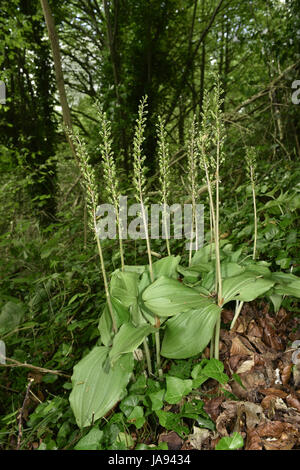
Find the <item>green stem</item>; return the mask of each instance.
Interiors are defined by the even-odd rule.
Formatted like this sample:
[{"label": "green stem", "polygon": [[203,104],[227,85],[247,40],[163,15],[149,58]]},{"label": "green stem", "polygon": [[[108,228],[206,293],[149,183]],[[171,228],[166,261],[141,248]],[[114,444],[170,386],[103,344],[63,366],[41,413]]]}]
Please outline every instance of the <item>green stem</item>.
[{"label": "green stem", "polygon": [[[154,281],[154,277],[152,263],[152,259],[150,242],[149,238],[148,225],[147,223],[145,210],[143,202],[142,194],[140,193],[141,208],[142,212],[142,217],[145,229],[145,233],[147,249],[149,263],[149,267],[150,277],[152,284]],[[156,355],[157,367],[158,371],[160,371],[160,343],[159,332],[158,330],[155,334]],[[159,317],[155,316],[155,327],[158,328],[160,327],[160,321]]]},{"label": "green stem", "polygon": [[161,368],[160,348],[160,339],[159,330],[155,332],[156,353],[157,368],[159,376],[160,377],[162,377],[163,374]]},{"label": "green stem", "polygon": [[122,237],[122,228],[120,224],[119,211],[119,207],[116,207],[117,219],[118,230],[119,236],[119,243],[121,262],[121,270],[124,271],[125,264],[124,261],[124,255]]},{"label": "green stem", "polygon": [[145,230],[145,234],[147,250],[149,266],[150,278],[152,283],[154,282],[154,278],[152,264],[152,259],[150,242],[149,237],[148,226],[146,218],[146,214],[143,202],[142,194],[140,194],[140,202],[142,213],[142,217]]},{"label": "green stem", "polygon": [[215,327],[215,342],[214,355],[215,359],[219,359],[219,346],[220,330],[221,318],[221,314],[220,314]]},{"label": "green stem", "polygon": [[171,256],[170,246],[168,237],[169,235],[169,233],[167,233],[167,223],[166,212],[165,205],[166,207],[166,202],[164,202],[164,214],[163,218],[165,229],[165,234],[167,238],[166,239],[166,243],[168,256]]},{"label": "green stem", "polygon": [[214,356],[214,344],[215,332],[215,328],[214,328],[211,340],[210,341],[210,358],[211,360]]},{"label": "green stem", "polygon": [[216,271],[218,282],[218,305],[221,306],[223,302],[222,293],[222,286],[221,267],[220,262],[219,239],[219,203],[220,205],[219,198],[219,167],[220,151],[219,132],[218,135],[217,153],[216,176],[216,207],[215,230],[215,241],[216,263]]},{"label": "green stem", "polygon": [[253,256],[253,260],[255,260],[256,256],[257,235],[257,216],[256,203],[255,186],[253,178],[253,168],[251,168],[251,172],[252,188],[253,203],[254,215],[254,239]]},{"label": "green stem", "polygon": [[146,337],[143,342],[144,350],[146,358],[147,365],[149,377],[152,375],[152,371],[151,358],[149,349]]},{"label": "green stem", "polygon": [[96,223],[96,217],[94,213],[94,227],[96,239],[98,250],[100,261],[102,272],[104,284],[105,292],[107,300],[108,307],[110,314],[112,322],[112,327],[115,334],[117,331],[117,327],[114,315],[112,306],[111,301],[108,284],[106,273],[103,256],[100,240],[97,234]]}]

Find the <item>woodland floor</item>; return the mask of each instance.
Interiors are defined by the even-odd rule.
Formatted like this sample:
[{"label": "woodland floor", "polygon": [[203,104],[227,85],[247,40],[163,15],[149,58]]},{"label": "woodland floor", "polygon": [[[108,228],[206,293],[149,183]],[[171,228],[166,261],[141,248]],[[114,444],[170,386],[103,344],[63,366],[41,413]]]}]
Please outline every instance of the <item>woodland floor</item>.
[{"label": "woodland floor", "polygon": [[[189,440],[183,442],[175,432],[160,434],[159,441],[167,441],[169,449],[190,449],[213,450],[221,437],[229,435],[236,430],[244,437],[244,450],[281,450],[300,449],[300,364],[293,366],[292,357],[294,351],[290,345],[296,340],[300,339],[300,318],[282,308],[276,315],[269,313],[267,304],[253,302],[245,305],[233,331],[222,329],[221,336],[220,360],[224,363],[226,373],[230,376],[234,373],[240,377],[243,387],[236,380],[222,386],[212,379],[202,385],[204,408],[216,425],[216,431],[198,428],[194,434],[189,436]],[[233,317],[233,311],[223,310],[223,323],[230,323]]]},{"label": "woodland floor", "polygon": [[[204,403],[204,409],[215,424],[216,430],[194,427],[194,432],[184,441],[177,433],[161,428],[156,436],[149,437],[145,444],[152,446],[163,441],[167,442],[169,450],[214,450],[217,443],[222,437],[231,435],[235,431],[240,433],[244,440],[243,450],[300,450],[300,363],[295,366],[292,360],[300,349],[294,349],[290,346],[295,340],[300,340],[300,315],[281,308],[276,315],[269,311],[269,305],[263,302],[256,301],[245,304],[233,330],[228,330],[234,313],[229,309],[222,312],[222,321],[226,328],[221,329],[220,358],[224,365],[224,370],[230,378],[234,373],[240,378],[223,385],[212,379],[205,382],[199,390],[199,397]],[[34,404],[29,400],[23,408],[23,419],[27,421]],[[39,384],[43,376],[39,371],[30,371],[29,375]],[[30,442],[26,448],[33,450],[39,446],[39,442]],[[10,448],[14,449],[17,445],[16,438],[9,439]],[[179,404],[166,406],[165,410],[175,411]],[[44,401],[43,393],[38,392],[40,400]],[[209,359],[209,348],[204,353]],[[135,442],[136,438],[133,432],[132,438]]]}]

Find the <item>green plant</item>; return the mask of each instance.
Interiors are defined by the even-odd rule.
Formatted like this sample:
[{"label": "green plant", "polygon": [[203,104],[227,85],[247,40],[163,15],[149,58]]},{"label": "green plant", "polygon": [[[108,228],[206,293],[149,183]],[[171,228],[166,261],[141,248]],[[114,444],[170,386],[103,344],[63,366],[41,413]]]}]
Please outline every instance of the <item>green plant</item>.
[{"label": "green plant", "polygon": [[232,436],[230,436],[222,437],[215,447],[216,450],[235,450],[239,449],[244,446],[244,441],[242,437],[239,433],[235,432],[234,432]]},{"label": "green plant", "polygon": [[195,234],[196,244],[196,252],[198,248],[197,244],[198,242],[198,232],[199,228],[197,223],[196,212],[196,203],[199,190],[198,183],[198,170],[199,162],[198,149],[196,144],[197,132],[196,117],[194,116],[190,126],[188,144],[188,187],[189,193],[191,197],[192,203],[192,209],[191,232],[190,238],[189,259],[189,264],[191,263],[192,255],[192,242]]},{"label": "green plant", "polygon": [[167,220],[166,207],[169,201],[170,185],[170,169],[169,148],[168,144],[166,140],[166,133],[163,121],[160,115],[158,118],[157,129],[158,151],[159,177],[160,183],[160,193],[161,203],[163,206],[163,221],[166,239],[167,252],[169,256],[171,255],[169,239],[169,231],[167,225]]},{"label": "green plant", "polygon": [[100,122],[100,135],[102,139],[102,143],[100,147],[101,154],[103,161],[103,173],[104,181],[106,184],[106,190],[108,194],[108,199],[110,203],[112,203],[115,210],[116,220],[118,229],[121,264],[122,271],[124,268],[124,254],[122,236],[122,231],[123,229],[120,216],[120,198],[121,194],[120,192],[116,166],[112,149],[111,126],[106,114],[100,106],[99,114]]},{"label": "green plant", "polygon": [[[147,248],[149,267],[150,280],[154,283],[154,278],[152,266],[152,259],[150,241],[148,227],[148,220],[146,214],[146,206],[149,198],[145,194],[145,184],[146,182],[145,177],[146,169],[144,162],[146,157],[143,153],[142,145],[145,139],[144,135],[147,110],[146,112],[147,100],[147,96],[145,96],[140,103],[138,111],[138,117],[136,121],[135,131],[133,145],[133,183],[135,190],[135,196],[137,201],[140,205],[145,236]],[[161,375],[160,362],[160,341],[159,330],[155,334],[157,369]],[[150,358],[146,340],[144,342],[145,352],[147,357],[149,373],[151,371]],[[155,327],[159,329],[160,323],[158,317],[155,318]]]},{"label": "green plant", "polygon": [[[218,305],[221,306],[223,302],[222,281],[220,262],[219,243],[220,195],[219,197],[220,173],[220,166],[224,159],[223,145],[224,141],[224,126],[221,107],[223,102],[221,97],[222,91],[220,84],[220,80],[217,75],[215,78],[215,88],[212,94],[206,92],[204,96],[202,119],[202,125],[198,139],[198,146],[200,154],[200,163],[205,172],[205,176],[208,188],[211,220],[211,232],[212,230],[215,249],[216,291],[218,299]],[[216,323],[214,337],[214,357],[219,358],[220,315]],[[213,188],[215,188],[215,201],[213,197]]]},{"label": "green plant", "polygon": [[[227,380],[219,360],[219,337],[221,312],[225,305],[236,300],[239,309],[243,302],[249,302],[263,295],[291,295],[300,296],[299,278],[291,274],[275,273],[270,270],[265,262],[242,256],[242,249],[234,250],[232,245],[225,240],[220,240],[219,231],[220,216],[219,211],[219,167],[224,158],[223,153],[224,134],[221,109],[220,87],[218,81],[212,96],[206,95],[203,107],[202,123],[197,138],[197,147],[208,188],[213,236],[213,240],[196,251],[193,256],[189,253],[188,266],[180,256],[169,255],[153,263],[145,208],[148,198],[145,192],[145,158],[142,147],[144,139],[146,97],[140,103],[133,147],[135,196],[140,205],[148,255],[148,264],[123,266],[112,273],[110,283],[105,282],[106,304],[99,321],[100,338],[97,345],[74,367],[70,400],[79,428],[90,426],[107,414],[119,400],[127,419],[139,428],[145,424],[146,415],[139,399],[134,399],[134,405],[129,405],[135,370],[140,368],[138,359],[132,355],[143,343],[149,380],[152,375],[151,339],[155,338],[156,352],[156,366],[153,371],[158,375],[158,388],[154,389],[150,399],[161,425],[174,429],[176,418],[160,408],[165,398],[171,405],[192,392],[195,386],[199,387],[207,378],[208,374],[220,382]],[[192,378],[166,377],[166,393],[162,392],[159,382],[164,380],[159,356],[175,360],[194,358],[200,355],[210,341],[214,356],[209,363],[202,363],[192,374]],[[85,162],[83,169],[86,181],[91,182],[92,178]],[[93,215],[95,211],[95,199],[93,191],[90,204]],[[191,186],[196,202],[195,180]],[[163,342],[160,348],[160,334]],[[193,143],[191,153],[195,152]],[[160,134],[161,143],[164,137]]]},{"label": "green plant", "polygon": [[251,183],[252,195],[253,201],[254,223],[254,237],[253,256],[253,260],[257,259],[256,258],[257,233],[257,213],[256,206],[255,183],[255,177],[256,159],[256,155],[255,148],[253,147],[247,147],[246,150],[246,157],[247,173]]}]

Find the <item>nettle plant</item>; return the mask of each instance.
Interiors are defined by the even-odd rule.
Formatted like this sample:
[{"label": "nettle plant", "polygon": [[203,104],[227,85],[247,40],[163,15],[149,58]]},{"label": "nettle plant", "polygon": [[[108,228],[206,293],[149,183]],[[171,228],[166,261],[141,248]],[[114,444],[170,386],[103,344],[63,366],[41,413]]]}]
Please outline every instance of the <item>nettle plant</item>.
[{"label": "nettle plant", "polygon": [[[166,244],[168,256],[153,262],[146,213],[148,199],[145,189],[146,183],[143,146],[147,104],[146,97],[140,102],[133,145],[134,176],[133,183],[136,199],[140,204],[148,256],[148,265],[131,266],[125,265],[123,245],[120,236],[121,267],[113,272],[109,283],[104,264],[101,243],[97,230],[97,203],[98,199],[94,172],[89,163],[85,147],[77,137],[73,137],[78,152],[90,216],[90,225],[95,235],[103,277],[106,296],[106,303],[99,321],[100,338],[97,345],[74,367],[70,402],[79,428],[87,427],[106,415],[120,400],[124,400],[133,386],[135,366],[141,358],[145,358],[146,367],[145,372],[151,382],[156,377],[158,383],[163,383],[166,377],[167,394],[182,397],[201,385],[209,376],[214,378],[214,373],[207,376],[202,374],[202,361],[192,375],[194,380],[170,379],[167,373],[164,379],[160,358],[179,360],[197,358],[210,343],[211,368],[217,371],[217,377],[223,374],[223,366],[219,359],[219,339],[222,308],[230,302],[236,301],[236,312],[231,328],[240,313],[242,302],[250,302],[262,295],[268,296],[278,311],[283,296],[290,295],[300,297],[300,279],[292,274],[271,272],[266,261],[256,261],[254,246],[254,255],[241,259],[243,248],[233,251],[233,246],[219,237],[220,203],[220,168],[225,158],[223,147],[225,136],[220,98],[222,91],[217,79],[213,92],[205,94],[201,126],[193,119],[188,148],[189,186],[194,207],[199,196],[199,180],[196,176],[201,173],[208,188],[210,211],[211,241],[190,254],[187,265],[181,262],[181,257],[171,253],[170,245]],[[101,112],[101,154],[104,166],[104,176],[107,186],[111,188],[110,199],[118,213],[119,187],[111,142],[111,128],[105,113]],[[169,157],[163,120],[159,118],[157,128],[161,192],[161,202],[166,205],[168,201],[170,184]],[[254,185],[254,163],[253,150],[247,150],[247,159],[250,178]],[[191,233],[195,234],[198,229],[193,210]],[[162,408],[163,390],[157,389]],[[163,426],[164,420],[161,409],[157,414]],[[135,410],[139,416],[141,406],[136,406]],[[120,234],[120,217],[116,216]],[[155,343],[155,355],[151,353]],[[255,192],[253,188],[254,205],[255,209]]]}]

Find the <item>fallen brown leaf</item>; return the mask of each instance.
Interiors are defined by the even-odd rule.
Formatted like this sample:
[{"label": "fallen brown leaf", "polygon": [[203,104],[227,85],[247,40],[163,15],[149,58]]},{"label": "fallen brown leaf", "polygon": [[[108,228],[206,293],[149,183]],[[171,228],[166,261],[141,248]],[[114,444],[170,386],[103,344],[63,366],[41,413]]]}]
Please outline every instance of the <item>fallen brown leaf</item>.
[{"label": "fallen brown leaf", "polygon": [[300,384],[300,364],[297,364],[292,368],[293,378],[295,388],[297,388]]},{"label": "fallen brown leaf", "polygon": [[286,398],[286,403],[291,407],[295,409],[299,412],[300,412],[300,401],[295,394],[289,394]]},{"label": "fallen brown leaf", "polygon": [[232,323],[231,322],[234,316],[234,314],[232,310],[224,309],[223,310],[221,314],[222,320],[224,324]]},{"label": "fallen brown leaf", "polygon": [[211,433],[208,429],[202,428],[201,428],[194,426],[193,429],[193,433],[188,436],[189,441],[192,447],[198,450],[201,450],[204,441],[210,437]]},{"label": "fallen brown leaf", "polygon": [[164,433],[159,436],[158,443],[162,442],[166,442],[169,450],[180,450],[183,443],[183,441],[177,433],[173,431],[172,431],[168,433]]},{"label": "fallen brown leaf", "polygon": [[238,375],[240,378],[244,387],[241,387],[237,382],[233,382],[231,386],[232,386],[232,390],[234,394],[241,398],[245,400],[252,400],[253,398],[261,388],[265,388],[267,384],[265,376],[263,372],[259,370],[253,370],[250,372],[246,372]]},{"label": "fallen brown leaf", "polygon": [[263,445],[266,450],[289,450],[293,448],[296,443],[298,439],[298,431],[296,427],[289,423],[278,421],[270,421],[256,427],[257,434],[262,438]]},{"label": "fallen brown leaf", "polygon": [[233,355],[235,356],[231,356],[228,361],[229,365],[230,368],[233,372],[237,370],[238,366],[238,365],[245,356],[237,355]]},{"label": "fallen brown leaf", "polygon": [[238,405],[245,414],[246,416],[246,422],[247,430],[252,429],[257,425],[263,422],[264,422],[265,418],[263,412],[262,406],[251,402],[241,402],[243,403],[238,403]]},{"label": "fallen brown leaf", "polygon": [[274,388],[270,387],[271,388],[262,389],[258,390],[264,395],[272,395],[276,397],[282,398],[286,398],[288,394],[284,391],[278,388]]},{"label": "fallen brown leaf", "polygon": [[252,349],[250,344],[250,348],[246,346],[239,336],[235,336],[237,337],[233,338],[230,350],[230,354],[231,356],[238,355],[249,356],[253,355],[254,352],[253,347]]},{"label": "fallen brown leaf", "polygon": [[251,320],[248,326],[247,331],[247,335],[261,338],[263,334],[263,330],[261,326],[257,325],[258,324],[254,321],[256,320]]},{"label": "fallen brown leaf", "polygon": [[209,416],[210,416],[213,421],[216,421],[217,418],[220,413],[220,406],[224,399],[225,398],[221,396],[212,399],[206,400],[204,405],[204,409]]},{"label": "fallen brown leaf", "polygon": [[220,435],[223,436],[227,436],[230,434],[234,427],[236,421],[237,413],[237,402],[233,401],[226,401],[222,407],[226,409],[217,417],[216,422],[216,428]]},{"label": "fallen brown leaf", "polygon": [[284,366],[281,372],[281,377],[282,383],[283,385],[287,385],[291,376],[292,369],[292,365],[291,363]]},{"label": "fallen brown leaf", "polygon": [[254,358],[252,358],[252,359],[244,361],[238,368],[236,371],[237,374],[242,374],[248,372],[249,372],[253,369],[254,365]]},{"label": "fallen brown leaf", "polygon": [[262,450],[262,442],[261,438],[258,434],[255,429],[252,429],[247,432],[247,437],[244,449],[247,450]]},{"label": "fallen brown leaf", "polygon": [[247,318],[246,318],[243,316],[239,316],[233,329],[235,331],[238,333],[243,334],[246,332],[248,324]]}]

